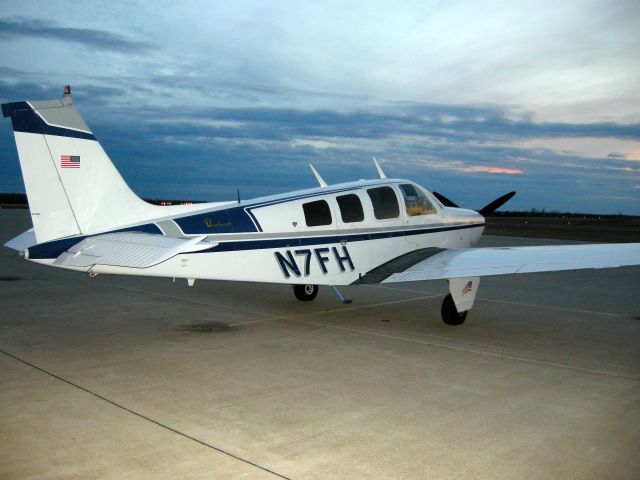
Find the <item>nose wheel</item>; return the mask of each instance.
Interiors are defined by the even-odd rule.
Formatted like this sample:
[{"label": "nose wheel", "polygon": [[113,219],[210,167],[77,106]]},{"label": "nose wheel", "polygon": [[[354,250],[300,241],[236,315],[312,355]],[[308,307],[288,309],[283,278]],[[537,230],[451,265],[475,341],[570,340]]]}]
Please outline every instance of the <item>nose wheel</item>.
[{"label": "nose wheel", "polygon": [[318,285],[305,284],[307,285],[293,285],[294,294],[297,299],[301,301],[311,301],[315,299],[318,293]]},{"label": "nose wheel", "polygon": [[445,298],[442,304],[441,311],[441,317],[445,324],[450,325],[458,325],[463,324],[467,316],[468,311],[458,312],[452,297],[449,293]]}]

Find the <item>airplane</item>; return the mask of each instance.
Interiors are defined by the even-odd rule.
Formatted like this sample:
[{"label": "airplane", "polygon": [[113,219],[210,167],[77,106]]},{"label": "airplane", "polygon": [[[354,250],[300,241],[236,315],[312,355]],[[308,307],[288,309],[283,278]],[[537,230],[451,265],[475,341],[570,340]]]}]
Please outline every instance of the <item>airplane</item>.
[{"label": "airplane", "polygon": [[319,286],[329,286],[341,302],[348,303],[338,286],[445,279],[450,286],[441,308],[441,319],[448,325],[462,325],[473,306],[482,276],[594,268],[610,268],[640,264],[640,243],[517,247],[475,248],[483,233],[486,216],[501,206],[516,193],[509,192],[478,211],[461,208],[441,194],[431,192],[409,180],[387,178],[379,163],[373,159],[379,178],[329,185],[310,164],[319,187],[247,200],[182,205],[160,206],[145,202],[130,189],[77,110],[68,85],[61,98],[42,101],[22,101],[2,104],[3,117],[11,117],[33,228],[4,244],[32,262],[87,273],[92,277],[99,274],[135,275],[186,279],[191,287],[197,279],[290,284],[297,300],[310,301],[316,297]]}]

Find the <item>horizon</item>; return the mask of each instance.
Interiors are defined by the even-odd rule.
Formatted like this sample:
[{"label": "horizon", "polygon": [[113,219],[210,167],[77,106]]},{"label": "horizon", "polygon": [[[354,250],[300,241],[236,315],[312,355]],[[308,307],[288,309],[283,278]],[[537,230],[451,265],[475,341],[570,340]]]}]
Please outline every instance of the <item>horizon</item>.
[{"label": "horizon", "polygon": [[[565,216],[578,217],[582,216],[587,217],[635,217],[640,218],[640,215],[635,215],[619,213],[610,213],[608,214],[589,212],[553,210],[539,209],[535,207],[528,210],[514,210],[502,207],[485,217],[500,216]],[[10,208],[29,208],[28,199],[26,193],[22,192],[0,192],[0,207],[3,205]],[[162,204],[159,202],[166,202],[173,205],[177,204],[196,203],[206,203],[210,201],[192,198],[176,199],[160,197],[139,197],[147,203]],[[2,203],[4,196],[21,196],[20,203]],[[257,198],[253,197],[242,201],[251,201]],[[461,204],[459,208],[470,208]],[[228,200],[231,202],[236,200]]]}]

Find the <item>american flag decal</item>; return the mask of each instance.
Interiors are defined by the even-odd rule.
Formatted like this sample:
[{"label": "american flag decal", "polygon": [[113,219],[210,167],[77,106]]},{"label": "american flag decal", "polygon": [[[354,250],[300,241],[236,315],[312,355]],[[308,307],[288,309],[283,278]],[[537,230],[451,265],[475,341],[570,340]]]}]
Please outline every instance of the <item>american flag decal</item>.
[{"label": "american flag decal", "polygon": [[62,168],[80,168],[80,156],[65,155],[61,155],[60,162],[61,169]]}]

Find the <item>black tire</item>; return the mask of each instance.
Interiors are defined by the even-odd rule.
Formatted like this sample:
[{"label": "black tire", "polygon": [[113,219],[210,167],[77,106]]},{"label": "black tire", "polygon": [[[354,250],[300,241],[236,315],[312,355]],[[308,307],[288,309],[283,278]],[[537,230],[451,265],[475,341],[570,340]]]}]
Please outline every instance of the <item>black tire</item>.
[{"label": "black tire", "polygon": [[444,323],[448,325],[459,325],[465,322],[468,311],[458,312],[456,308],[455,304],[450,293],[445,298],[442,304],[441,311],[441,316]]},{"label": "black tire", "polygon": [[293,287],[294,293],[297,299],[301,301],[311,301],[315,299],[318,293],[318,285],[305,284],[307,285],[294,285]]}]

